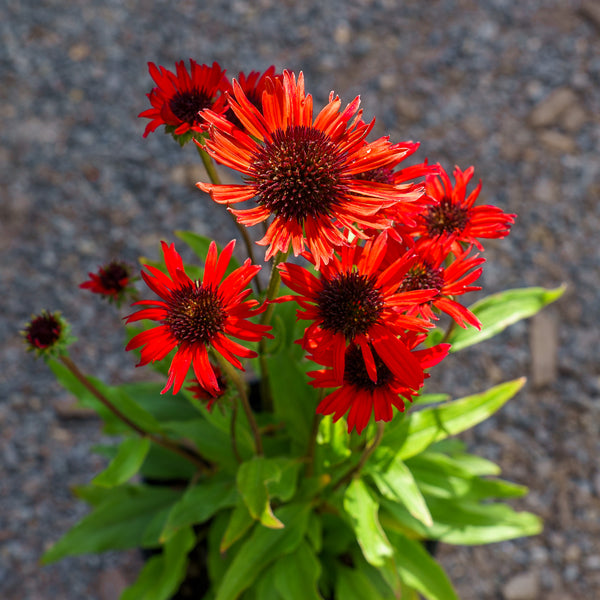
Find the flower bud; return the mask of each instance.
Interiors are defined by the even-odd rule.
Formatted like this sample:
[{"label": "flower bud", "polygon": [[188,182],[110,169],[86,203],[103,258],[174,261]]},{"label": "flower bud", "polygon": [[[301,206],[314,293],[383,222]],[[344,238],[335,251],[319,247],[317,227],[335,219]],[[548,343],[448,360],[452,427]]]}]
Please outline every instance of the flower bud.
[{"label": "flower bud", "polygon": [[28,351],[34,351],[39,356],[46,355],[44,356],[55,355],[65,353],[67,347],[73,340],[69,334],[69,325],[61,316],[59,312],[50,313],[44,309],[39,315],[34,315],[21,333],[24,336]]}]

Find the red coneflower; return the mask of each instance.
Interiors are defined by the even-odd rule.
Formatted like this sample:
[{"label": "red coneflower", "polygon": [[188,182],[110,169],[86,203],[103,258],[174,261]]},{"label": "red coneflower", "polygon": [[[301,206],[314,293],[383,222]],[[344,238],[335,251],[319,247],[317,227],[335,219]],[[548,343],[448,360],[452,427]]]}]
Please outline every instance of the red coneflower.
[{"label": "red coneflower", "polygon": [[111,301],[121,302],[128,293],[134,290],[130,287],[134,279],[131,276],[131,267],[127,264],[121,261],[114,260],[104,266],[100,267],[97,273],[88,273],[89,279],[78,286],[83,289],[88,289],[93,293],[99,294],[107,298]]},{"label": "red coneflower", "polygon": [[474,173],[474,168],[470,167],[464,172],[457,166],[454,170],[455,185],[453,187],[448,175],[444,169],[440,167],[439,176],[431,175],[425,179],[427,202],[423,204],[416,220],[416,225],[410,232],[413,237],[422,239],[422,243],[442,245],[458,254],[461,248],[460,242],[474,245],[480,250],[484,250],[478,238],[502,238],[507,235],[517,215],[504,213],[500,208],[490,205],[474,205],[481,189],[481,182],[467,197],[466,188]]},{"label": "red coneflower", "polygon": [[242,371],[244,367],[237,357],[250,358],[257,354],[226,336],[249,341],[258,341],[265,335],[272,337],[267,332],[271,327],[252,323],[248,319],[264,311],[265,306],[260,306],[256,300],[245,300],[252,292],[246,286],[262,267],[251,265],[250,258],[221,281],[226,272],[235,244],[233,240],[223,250],[219,257],[215,242],[210,243],[202,281],[191,280],[185,272],[183,263],[173,244],[169,246],[162,241],[162,248],[169,277],[152,265],[144,265],[148,272],[141,271],[144,281],[162,300],[141,300],[133,304],[147,307],[127,317],[128,323],[145,319],[157,321],[160,325],[135,335],[127,345],[126,350],[141,348],[141,358],[139,366],[165,358],[172,349],[177,349],[170,366],[168,380],[162,394],[173,385],[173,393],[179,392],[191,365],[197,379],[206,391],[215,396],[219,395],[220,387],[215,372],[209,361],[208,353],[209,347]]},{"label": "red coneflower", "polygon": [[229,105],[244,127],[243,131],[211,110],[204,111],[203,116],[210,125],[205,148],[216,161],[242,173],[245,183],[237,185],[217,185],[200,182],[196,186],[210,194],[214,201],[228,205],[254,199],[257,207],[246,210],[231,210],[241,224],[248,226],[270,220],[265,236],[257,243],[267,246],[266,260],[279,251],[286,252],[292,247],[296,256],[307,246],[317,266],[330,260],[335,248],[345,244],[347,239],[343,227],[364,238],[361,227],[384,229],[389,226],[389,220],[377,212],[402,201],[417,199],[420,194],[405,192],[392,184],[358,179],[360,174],[373,169],[397,164],[408,151],[404,145],[391,144],[386,137],[368,143],[364,140],[374,125],[362,122],[358,97],[340,112],[341,101],[331,93],[328,103],[313,120],[313,98],[305,93],[303,76],[284,71],[281,78],[267,78],[261,111],[247,98],[239,83],[233,80],[233,94],[228,97]]},{"label": "red coneflower", "polygon": [[387,236],[385,232],[360,247],[356,244],[342,248],[340,258],[336,254],[328,265],[322,265],[318,278],[303,267],[290,263],[279,265],[282,282],[297,294],[280,297],[279,301],[296,300],[302,309],[297,312],[297,318],[312,321],[305,331],[302,341],[302,346],[310,351],[317,347],[332,354],[334,373],[340,381],[344,373],[344,363],[347,347],[353,343],[361,350],[368,374],[373,381],[377,381],[376,362],[371,349],[375,350],[387,367],[404,386],[417,389],[423,382],[422,370],[400,338],[407,331],[425,331],[430,325],[424,320],[403,314],[407,310],[428,301],[437,294],[437,290],[398,291],[408,266],[405,261],[397,261],[384,269],[380,267],[386,251]]},{"label": "red coneflower", "polygon": [[148,63],[150,74],[157,85],[147,96],[153,107],[142,112],[137,116],[151,119],[145,129],[144,138],[163,124],[167,126],[167,132],[180,136],[189,132],[203,132],[206,128],[206,123],[199,115],[200,111],[209,108],[218,113],[224,112],[227,107],[223,93],[230,85],[218,63],[214,62],[212,66],[200,65],[190,58],[190,73],[186,68],[183,60],[176,63],[176,74],[162,66],[158,67],[152,62]]},{"label": "red coneflower", "polygon": [[437,294],[425,303],[415,307],[408,311],[412,314],[417,314],[428,320],[434,320],[438,318],[432,309],[435,308],[450,315],[458,325],[466,328],[468,323],[479,329],[482,325],[474,314],[453,298],[472,291],[481,290],[480,286],[470,285],[480,277],[482,270],[480,266],[486,260],[477,254],[469,257],[472,245],[455,255],[451,254],[441,246],[433,244],[422,244],[418,242],[414,248],[408,251],[408,255],[412,256],[416,255],[404,277],[400,286],[399,291],[412,291],[421,289],[436,290]]},{"label": "red coneflower", "polygon": [[213,406],[218,399],[224,395],[227,390],[227,381],[223,376],[220,367],[211,363],[211,364],[216,376],[219,388],[219,392],[215,395],[207,390],[197,378],[194,378],[190,385],[185,388],[186,390],[190,391],[195,399],[201,401],[205,404],[208,411],[211,411]]},{"label": "red coneflower", "polygon": [[[262,110],[262,94],[266,89],[267,83],[267,79],[274,79],[278,77],[275,73],[275,66],[271,65],[267,70],[262,73],[258,71],[252,71],[247,75],[241,71],[238,75],[237,81],[249,102],[251,102],[259,111]],[[242,128],[244,127],[231,108],[228,109],[225,115],[228,120],[238,127]]]},{"label": "red coneflower", "polygon": [[[394,373],[379,356],[375,348],[371,349],[377,373],[375,382],[368,372],[361,349],[355,344],[351,344],[346,351],[344,372],[342,383],[334,373],[335,368],[333,355],[318,349],[308,355],[310,359],[327,368],[307,373],[313,380],[309,383],[316,388],[337,388],[320,402],[316,410],[318,414],[333,415],[333,420],[337,421],[347,414],[348,433],[355,429],[359,435],[368,424],[372,414],[376,421],[389,422],[393,416],[393,406],[402,413],[405,409],[405,400],[410,402],[417,393],[418,388],[407,387]],[[421,380],[429,376],[424,370],[437,364],[447,355],[450,344],[440,344],[431,348],[419,350],[413,350],[426,337],[409,334],[403,339],[403,345],[409,349],[416,368],[421,372]]]}]

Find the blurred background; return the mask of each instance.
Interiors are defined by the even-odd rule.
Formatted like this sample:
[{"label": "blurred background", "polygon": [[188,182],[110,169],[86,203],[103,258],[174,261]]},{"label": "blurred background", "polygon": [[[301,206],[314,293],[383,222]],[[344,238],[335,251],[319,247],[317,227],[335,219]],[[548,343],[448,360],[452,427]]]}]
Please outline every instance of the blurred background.
[{"label": "blurred background", "polygon": [[493,419],[463,437],[470,449],[499,463],[506,478],[530,486],[531,494],[514,505],[543,516],[546,530],[536,537],[475,548],[440,547],[438,555],[463,600],[569,600],[600,597],[599,339],[600,125],[600,3],[592,0],[302,0],[183,0],[179,2],[4,0],[0,2],[0,280],[0,597],[6,600],[84,599],[112,600],[141,565],[137,552],[78,557],[41,568],[38,557],[87,511],[72,495],[69,487],[88,482],[105,462],[88,450],[102,438],[97,421],[72,409],[72,399],[57,386],[46,366],[25,352],[19,333],[33,312],[61,310],[78,338],[72,354],[83,369],[112,383],[141,377],[123,348],[122,313],[77,287],[91,272],[114,257],[136,262],[141,255],[158,258],[158,240],[175,241],[174,229],[191,229],[225,243],[236,234],[224,212],[193,186],[204,172],[193,147],[182,148],[160,130],[142,139],[146,121],[136,116],[150,106],[145,95],[153,85],[147,66],[148,60],[172,69],[176,60],[217,61],[231,75],[270,67],[304,72],[308,89],[320,109],[333,89],[347,103],[360,93],[366,119],[377,118],[374,134],[422,142],[415,159],[441,163],[446,168],[475,166],[475,178],[484,181],[480,201],[519,214],[509,239],[485,242],[484,294],[512,287],[569,285],[564,297],[534,319],[514,326],[498,337],[448,359],[434,371],[430,386],[460,396],[526,374],[528,386]]}]

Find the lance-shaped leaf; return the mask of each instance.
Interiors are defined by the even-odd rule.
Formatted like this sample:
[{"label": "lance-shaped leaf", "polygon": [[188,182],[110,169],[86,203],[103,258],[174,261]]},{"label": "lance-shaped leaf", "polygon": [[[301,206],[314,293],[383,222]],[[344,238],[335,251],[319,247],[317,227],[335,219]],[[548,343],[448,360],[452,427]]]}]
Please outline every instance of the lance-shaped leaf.
[{"label": "lance-shaped leaf", "polygon": [[161,534],[161,542],[169,540],[179,529],[193,525],[205,522],[223,508],[235,506],[238,499],[238,494],[233,481],[225,477],[201,482],[193,487],[189,488],[181,498],[173,507]]},{"label": "lance-shaped leaf", "polygon": [[391,448],[401,460],[405,460],[420,453],[433,443],[466,430],[483,421],[492,415],[521,389],[525,383],[525,378],[520,378],[491,388],[484,392],[411,413],[401,420],[387,428],[382,441],[382,447]]},{"label": "lance-shaped leaf", "polygon": [[304,539],[293,553],[285,555],[278,559],[270,569],[270,573],[274,580],[275,587],[283,600],[323,600],[319,593],[317,583],[321,573],[321,565],[309,543]]},{"label": "lance-shaped leaf", "polygon": [[238,503],[232,512],[226,529],[224,533],[218,550],[223,553],[237,541],[243,537],[249,530],[255,522],[245,503],[240,499]]},{"label": "lance-shaped leaf", "polygon": [[196,538],[191,528],[185,528],[178,531],[164,546],[162,553],[151,557],[143,567],[135,583],[131,586],[121,595],[120,600],[167,600],[172,597],[185,577],[187,568],[187,555],[194,546]]},{"label": "lance-shaped leaf", "polygon": [[399,458],[394,457],[384,469],[381,469],[376,465],[369,467],[367,471],[374,481],[380,492],[388,499],[404,504],[411,514],[428,526],[432,524],[432,518],[426,502],[409,467]]},{"label": "lance-shaped leaf", "polygon": [[452,458],[440,453],[428,451],[407,460],[407,464],[415,477],[422,492],[427,495],[442,498],[456,499],[460,498],[471,501],[477,501],[489,498],[503,498],[520,497],[527,493],[526,487],[496,478],[484,478],[473,474]]},{"label": "lance-shaped leaf", "polygon": [[117,453],[106,469],[95,477],[92,481],[93,484],[108,487],[112,487],[126,482],[137,473],[144,461],[150,448],[150,440],[147,438],[136,437],[124,440],[119,446]]},{"label": "lance-shaped leaf", "polygon": [[279,508],[276,512],[276,518],[285,525],[280,529],[272,529],[257,525],[250,536],[242,545],[224,575],[216,596],[216,600],[236,600],[242,592],[249,588],[266,567],[280,557],[292,552],[298,547],[305,535],[310,509],[310,504],[292,504]]},{"label": "lance-shaped leaf", "polygon": [[237,474],[237,486],[251,516],[262,523],[265,527],[280,528],[284,526],[274,515],[271,508],[268,487],[270,481],[277,482],[281,475],[281,470],[279,465],[276,461],[262,457],[256,457],[251,460],[241,464]]},{"label": "lance-shaped leaf", "polygon": [[441,566],[433,559],[420,542],[408,538],[400,533],[387,532],[396,552],[396,564],[399,572],[404,582],[420,592],[427,600],[459,600],[452,585]]},{"label": "lance-shaped leaf", "polygon": [[354,479],[346,489],[343,503],[345,511],[350,518],[357,540],[368,563],[377,566],[382,566],[389,557],[393,556],[393,550],[379,522],[378,516],[379,504],[362,479]]},{"label": "lance-shaped leaf", "polygon": [[451,351],[452,353],[495,336],[510,325],[534,315],[546,306],[560,298],[566,289],[564,285],[552,290],[539,287],[533,287],[518,289],[513,289],[491,295],[473,304],[468,308],[480,319],[482,326],[480,330],[472,327],[465,328],[455,327],[447,341],[452,344]]},{"label": "lance-shaped leaf", "polygon": [[[41,557],[44,565],[67,556],[89,553],[100,553],[110,549],[119,550],[148,545],[158,545],[158,539],[149,540],[146,535],[147,528],[154,522],[164,521],[171,507],[181,496],[181,492],[157,486],[121,486],[104,490],[98,487],[91,494],[92,499],[96,504],[94,510],[80,521]],[[103,498],[98,496],[104,491]]]},{"label": "lance-shaped leaf", "polygon": [[446,543],[470,545],[490,543],[539,534],[542,529],[541,519],[528,512],[518,512],[504,503],[483,503],[467,502],[462,500],[452,501],[428,496],[428,503],[433,519],[433,526],[427,527],[410,515],[404,506],[382,498],[382,511],[381,520],[386,531],[394,531],[415,537],[426,539],[436,539]]}]

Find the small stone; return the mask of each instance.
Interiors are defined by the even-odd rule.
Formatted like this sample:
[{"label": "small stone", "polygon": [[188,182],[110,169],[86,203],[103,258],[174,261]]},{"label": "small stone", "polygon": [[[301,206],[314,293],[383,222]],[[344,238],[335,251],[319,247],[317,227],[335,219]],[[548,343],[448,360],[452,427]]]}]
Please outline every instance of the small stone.
[{"label": "small stone", "polygon": [[531,322],[530,335],[530,340],[532,381],[535,387],[541,387],[556,382],[557,374],[558,330],[556,319],[550,311],[542,311],[534,316]]},{"label": "small stone", "polygon": [[538,600],[540,589],[539,580],[539,574],[535,571],[528,571],[512,577],[503,587],[502,592],[505,600]]},{"label": "small stone", "polygon": [[118,568],[110,568],[100,574],[98,579],[100,600],[112,600],[121,596],[121,594],[128,585],[127,581],[123,573]]},{"label": "small stone", "polygon": [[600,555],[593,555],[589,556],[585,559],[584,564],[585,568],[591,570],[600,570]]},{"label": "small stone", "polygon": [[419,120],[421,116],[421,111],[418,102],[412,98],[405,96],[400,96],[396,98],[396,108],[400,116],[401,116],[412,122],[415,122]]},{"label": "small stone", "polygon": [[579,561],[581,557],[581,549],[575,544],[571,544],[573,545],[569,545],[564,554],[565,560],[570,563],[575,563]]},{"label": "small stone", "polygon": [[600,6],[596,0],[588,0],[580,7],[579,11],[581,15],[600,31]]},{"label": "small stone", "polygon": [[547,127],[556,124],[558,119],[563,113],[577,104],[578,100],[577,95],[569,88],[563,87],[555,90],[535,106],[529,117],[530,123],[533,127]]},{"label": "small stone", "polygon": [[579,132],[588,120],[587,112],[579,105],[575,105],[561,116],[561,124],[565,130],[571,133],[575,133]]},{"label": "small stone", "polygon": [[73,61],[78,62],[84,60],[88,56],[90,52],[90,48],[87,44],[81,43],[77,43],[70,47],[68,52],[69,56]]},{"label": "small stone", "polygon": [[351,29],[347,23],[343,23],[336,28],[334,34],[334,38],[337,44],[342,45],[346,45],[351,41],[352,33]]},{"label": "small stone", "polygon": [[540,133],[540,139],[542,143],[552,150],[567,154],[574,153],[576,149],[576,144],[572,137],[566,135],[557,131],[551,130],[546,130]]}]

